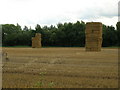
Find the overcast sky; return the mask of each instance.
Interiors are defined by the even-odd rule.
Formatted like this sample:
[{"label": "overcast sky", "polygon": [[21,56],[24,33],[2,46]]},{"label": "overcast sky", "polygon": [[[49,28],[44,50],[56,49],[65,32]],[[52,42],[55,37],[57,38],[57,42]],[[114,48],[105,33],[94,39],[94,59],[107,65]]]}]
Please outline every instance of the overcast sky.
[{"label": "overcast sky", "polygon": [[112,25],[115,27],[118,20],[118,1],[120,0],[0,0],[0,12],[1,10],[0,17],[0,24],[14,24],[19,23],[23,28],[25,24],[26,25],[29,27],[31,26],[34,30],[34,26],[35,28],[36,24],[40,24],[41,26],[48,25],[48,26],[52,24],[52,25],[56,25],[57,23],[72,22],[81,21],[81,20],[86,22],[95,21],[101,22],[104,24],[108,25]]}]

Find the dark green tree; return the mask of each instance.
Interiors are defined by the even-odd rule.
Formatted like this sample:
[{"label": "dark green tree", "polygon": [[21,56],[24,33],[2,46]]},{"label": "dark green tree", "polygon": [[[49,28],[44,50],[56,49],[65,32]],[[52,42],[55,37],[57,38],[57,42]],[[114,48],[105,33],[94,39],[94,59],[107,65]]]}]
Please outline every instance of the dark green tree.
[{"label": "dark green tree", "polygon": [[120,22],[117,22],[116,26],[117,28],[117,32],[118,44],[120,47]]},{"label": "dark green tree", "polygon": [[23,30],[26,31],[28,31],[29,30],[27,26],[24,26]]},{"label": "dark green tree", "polygon": [[118,40],[117,36],[117,32],[113,26],[109,26],[103,25],[103,41],[102,45],[106,47],[107,46],[117,46]]},{"label": "dark green tree", "polygon": [[40,25],[38,23],[35,28],[36,32],[36,33],[40,33],[43,34],[43,31]]},{"label": "dark green tree", "polygon": [[[63,24],[58,22],[57,27],[56,27],[52,25],[48,27],[48,26],[41,27],[39,24],[36,25],[35,30],[30,27],[29,29],[26,25],[22,30],[20,25],[17,22],[17,25],[11,24],[3,24],[2,27],[3,31],[2,32],[2,36],[3,46],[7,46],[24,45],[31,45],[31,38],[35,36],[35,33],[41,33],[42,37],[42,46],[68,46],[72,47],[79,46],[85,46],[85,26],[86,26],[85,22],[81,21],[82,22],[78,21],[75,23],[70,23],[72,22],[67,23],[67,22]],[[117,30],[112,26],[109,26],[103,25],[103,33],[102,38],[103,36],[103,41],[102,46],[107,46],[105,47],[112,46],[117,46],[120,38],[120,22],[119,22],[116,24]],[[120,41],[119,44],[120,46]]]}]

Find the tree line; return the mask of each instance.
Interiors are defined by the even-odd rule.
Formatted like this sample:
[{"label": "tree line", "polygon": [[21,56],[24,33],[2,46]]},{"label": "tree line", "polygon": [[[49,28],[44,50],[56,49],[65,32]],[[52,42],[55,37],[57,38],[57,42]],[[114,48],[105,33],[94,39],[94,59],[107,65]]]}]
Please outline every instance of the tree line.
[{"label": "tree line", "polygon": [[[35,29],[29,28],[26,26],[22,29],[20,25],[18,23],[17,25],[11,24],[2,24],[2,45],[5,46],[18,46],[16,45],[23,46],[31,46],[32,43],[31,38],[35,36],[35,33],[41,33],[42,37],[42,46],[56,46],[73,47],[84,47],[85,45],[85,33],[86,23],[82,21],[78,21],[75,23],[70,23],[72,22],[66,23],[66,22],[62,24],[63,23],[59,23],[55,26],[52,25],[48,27],[49,26],[45,26],[41,27],[38,23],[35,27]],[[107,26],[103,24],[102,26],[103,34],[102,32],[103,41],[102,45],[103,47],[116,46],[120,45],[119,41],[120,35],[120,22],[117,22],[116,26],[116,30],[114,26]]]}]

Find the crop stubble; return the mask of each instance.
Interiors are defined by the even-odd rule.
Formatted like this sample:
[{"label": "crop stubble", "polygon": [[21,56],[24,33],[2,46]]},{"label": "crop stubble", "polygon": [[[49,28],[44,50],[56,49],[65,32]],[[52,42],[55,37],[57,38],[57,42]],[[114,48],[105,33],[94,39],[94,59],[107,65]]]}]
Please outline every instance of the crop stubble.
[{"label": "crop stubble", "polygon": [[[8,54],[8,56],[10,61],[8,62],[3,62],[4,65],[3,70],[3,81],[2,79],[3,84],[3,88],[24,88],[41,87],[66,88],[93,88],[113,88],[118,87],[118,50],[116,49],[104,49],[103,48],[101,52],[87,52],[86,53],[85,48],[2,48],[5,49]],[[44,83],[40,86],[35,86],[35,84],[41,80],[42,77],[42,83]],[[41,72],[45,72],[45,75],[43,76],[40,75]],[[50,82],[51,82],[55,83],[51,86],[49,86]]]}]

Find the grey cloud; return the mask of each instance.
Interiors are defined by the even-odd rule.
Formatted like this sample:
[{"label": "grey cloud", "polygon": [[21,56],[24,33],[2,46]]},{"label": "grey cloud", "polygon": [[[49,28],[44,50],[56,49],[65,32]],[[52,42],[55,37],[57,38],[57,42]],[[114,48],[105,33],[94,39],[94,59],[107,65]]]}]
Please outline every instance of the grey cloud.
[{"label": "grey cloud", "polygon": [[112,18],[113,17],[118,16],[117,11],[117,9],[116,8],[112,9],[98,8],[87,8],[86,10],[82,12],[78,12],[79,16],[80,14],[79,18],[84,19],[88,19],[92,18],[96,19],[102,17]]}]

